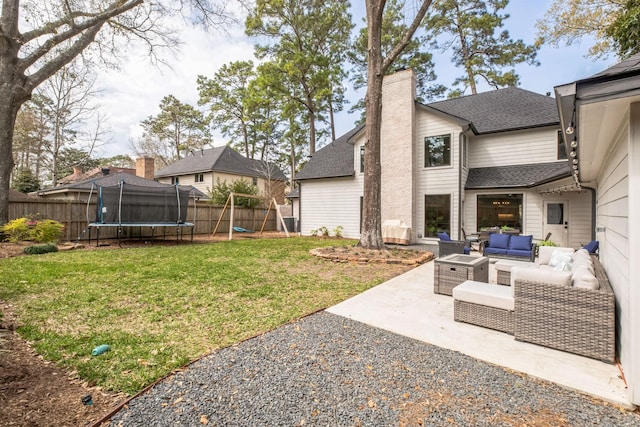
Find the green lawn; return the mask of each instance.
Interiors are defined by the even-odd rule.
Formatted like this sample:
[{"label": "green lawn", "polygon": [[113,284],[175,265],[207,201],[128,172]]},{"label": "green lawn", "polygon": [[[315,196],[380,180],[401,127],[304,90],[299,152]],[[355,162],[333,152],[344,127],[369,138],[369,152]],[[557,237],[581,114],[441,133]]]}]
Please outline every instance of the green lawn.
[{"label": "green lawn", "polygon": [[[339,264],[321,260],[309,255],[309,249],[322,246],[353,245],[355,241],[340,239],[292,238],[245,240],[192,245],[162,246],[111,250],[75,251],[11,258],[0,261],[0,298],[13,305],[20,324],[18,331],[47,359],[55,361],[91,384],[96,384],[108,390],[132,394],[178,367],[204,354],[274,328],[291,320],[334,304],[388,279],[390,270],[382,265]],[[99,344],[109,344],[112,350],[97,357],[91,357],[91,350]]]}]

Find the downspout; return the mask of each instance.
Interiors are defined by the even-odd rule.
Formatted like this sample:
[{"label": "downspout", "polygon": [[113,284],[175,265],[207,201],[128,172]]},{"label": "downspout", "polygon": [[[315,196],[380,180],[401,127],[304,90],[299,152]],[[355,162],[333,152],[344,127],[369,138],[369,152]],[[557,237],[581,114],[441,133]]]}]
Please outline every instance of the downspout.
[{"label": "downspout", "polygon": [[462,200],[463,184],[462,182],[464,162],[463,161],[466,154],[463,151],[464,145],[463,143],[466,132],[471,128],[467,124],[459,134],[459,147],[458,151],[459,155],[459,166],[458,170],[459,174],[458,179],[458,220],[457,222],[458,240],[461,240],[462,218],[463,213]]}]

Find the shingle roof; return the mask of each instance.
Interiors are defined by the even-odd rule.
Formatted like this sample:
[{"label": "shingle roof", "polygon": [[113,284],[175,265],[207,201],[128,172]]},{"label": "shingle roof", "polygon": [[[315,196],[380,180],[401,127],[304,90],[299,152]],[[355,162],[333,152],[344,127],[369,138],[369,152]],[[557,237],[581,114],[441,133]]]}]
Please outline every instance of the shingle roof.
[{"label": "shingle roof", "polygon": [[[94,178],[83,181],[59,186],[39,191],[38,194],[43,195],[51,193],[55,193],[75,191],[87,192],[91,190],[93,185],[106,187],[119,185],[121,181],[129,184],[138,186],[159,188],[164,187],[173,187],[173,185],[160,183],[156,181],[143,178],[138,176],[123,172],[118,172],[105,175],[98,178]],[[208,196],[191,186],[181,186],[180,187],[193,191],[196,196],[203,198],[208,198]]]},{"label": "shingle roof", "polygon": [[543,163],[495,167],[473,168],[469,170],[469,174],[466,182],[465,189],[508,188],[525,188],[532,187],[556,180],[561,178],[571,176],[568,162],[562,161],[563,162]]},{"label": "shingle roof", "polygon": [[295,176],[295,180],[303,180],[334,177],[354,176],[354,151],[353,146],[350,141],[351,137],[360,131],[365,125],[359,125],[331,143],[318,150],[304,166]]},{"label": "shingle roof", "polygon": [[195,173],[201,173],[213,171],[222,172],[246,176],[259,177],[264,177],[269,168],[273,168],[271,179],[286,181],[286,177],[280,169],[260,160],[249,159],[241,155],[234,150],[227,146],[223,146],[201,151],[195,151],[189,154],[185,157],[166,167],[159,170],[155,173],[156,177],[178,176]]},{"label": "shingle roof", "polygon": [[285,196],[285,198],[293,199],[294,198],[300,198],[299,187],[295,187],[294,189]]},{"label": "shingle roof", "polygon": [[554,125],[559,124],[559,119],[555,99],[551,97],[542,95],[516,87],[505,88],[427,104],[427,106],[466,121],[471,122],[477,134],[481,134]]},{"label": "shingle roof", "polygon": [[630,57],[625,60],[618,63],[588,78],[589,79],[601,77],[611,77],[620,75],[628,73],[636,73],[640,71],[640,53]]}]

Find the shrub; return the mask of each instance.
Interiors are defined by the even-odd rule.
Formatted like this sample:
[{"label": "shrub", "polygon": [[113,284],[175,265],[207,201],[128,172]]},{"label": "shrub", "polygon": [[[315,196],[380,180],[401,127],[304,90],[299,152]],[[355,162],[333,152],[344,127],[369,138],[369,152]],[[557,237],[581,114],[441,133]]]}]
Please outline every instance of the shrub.
[{"label": "shrub", "polygon": [[339,225],[335,227],[333,231],[335,235],[335,237],[342,237],[343,226]]},{"label": "shrub", "polygon": [[15,243],[19,241],[28,240],[30,237],[30,229],[28,224],[27,226],[27,218],[19,218],[11,221],[6,224],[2,227],[2,231],[5,236],[7,241]]},{"label": "shrub", "polygon": [[34,241],[38,243],[56,243],[62,236],[64,228],[63,224],[57,221],[48,219],[42,220],[38,219],[38,214],[29,217],[17,218],[4,225],[1,230],[5,235],[7,240],[11,242],[26,241]]},{"label": "shrub", "polygon": [[326,237],[329,236],[329,231],[327,227],[325,226],[321,226],[323,227],[320,227],[319,231],[322,235]]},{"label": "shrub", "polygon": [[[225,205],[231,192],[242,194],[254,195],[258,195],[258,188],[248,181],[244,179],[234,181],[230,184],[227,184],[226,180],[222,181],[218,178],[215,186],[212,191],[210,191],[211,202],[216,205]],[[239,196],[235,198],[235,205],[251,208],[258,206],[260,202],[260,199],[248,198],[244,198]]]},{"label": "shrub", "polygon": [[35,245],[26,247],[24,250],[25,253],[29,255],[49,253],[50,252],[57,252],[58,248],[55,244],[51,243],[44,243],[46,244]]},{"label": "shrub", "polygon": [[558,245],[555,242],[548,240],[544,241],[540,241],[538,244],[538,246],[550,246],[554,247]]}]

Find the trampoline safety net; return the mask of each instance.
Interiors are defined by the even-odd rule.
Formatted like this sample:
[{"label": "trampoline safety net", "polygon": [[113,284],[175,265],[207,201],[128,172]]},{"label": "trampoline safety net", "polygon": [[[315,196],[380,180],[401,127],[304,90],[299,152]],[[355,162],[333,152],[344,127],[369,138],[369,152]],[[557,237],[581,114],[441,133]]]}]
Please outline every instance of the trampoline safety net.
[{"label": "trampoline safety net", "polygon": [[118,186],[98,186],[98,201],[96,211],[96,223],[105,224],[147,224],[151,223],[158,224],[180,224],[186,222],[189,197],[191,187],[170,186],[164,187],[148,187],[138,186],[122,182]]}]

